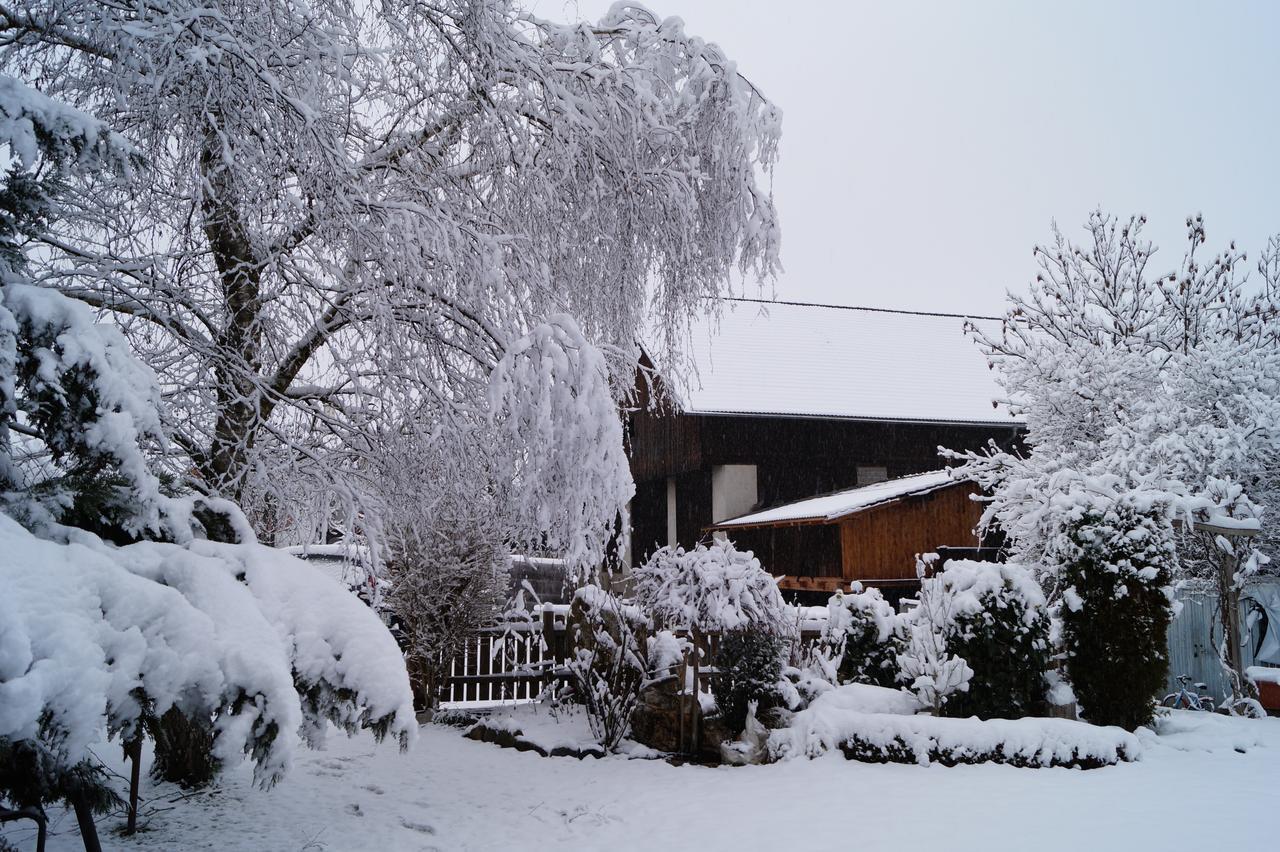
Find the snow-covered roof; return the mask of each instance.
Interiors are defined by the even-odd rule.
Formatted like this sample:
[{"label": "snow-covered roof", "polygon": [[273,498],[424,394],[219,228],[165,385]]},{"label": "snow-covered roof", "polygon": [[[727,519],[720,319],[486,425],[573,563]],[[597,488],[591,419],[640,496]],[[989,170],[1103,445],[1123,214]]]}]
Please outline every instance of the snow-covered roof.
[{"label": "snow-covered roof", "polygon": [[908,476],[807,499],[719,522],[714,527],[721,528],[804,522],[830,522],[845,516],[905,497],[924,494],[955,484],[960,481],[951,479],[947,469]]},{"label": "snow-covered roof", "polygon": [[993,400],[1004,396],[983,354],[964,330],[966,321],[994,331],[1000,321],[990,318],[737,299],[726,300],[718,328],[713,331],[710,319],[697,321],[689,344],[693,373],[672,388],[683,412],[698,414],[745,414],[832,417],[852,419],[1017,424],[1004,406],[993,406]]}]

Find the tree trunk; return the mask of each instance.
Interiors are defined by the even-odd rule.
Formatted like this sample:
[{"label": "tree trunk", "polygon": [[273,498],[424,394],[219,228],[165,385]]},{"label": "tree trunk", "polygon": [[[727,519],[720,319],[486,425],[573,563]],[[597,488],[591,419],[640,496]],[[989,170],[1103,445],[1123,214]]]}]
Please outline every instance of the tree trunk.
[{"label": "tree trunk", "polygon": [[140,771],[142,743],[142,735],[141,730],[126,743],[124,750],[126,758],[130,761],[130,783],[125,834],[132,834],[136,831],[139,795]]},{"label": "tree trunk", "polygon": [[155,743],[155,759],[152,770],[153,776],[160,780],[169,781],[184,787],[201,787],[211,782],[217,773],[218,765],[212,753],[213,737],[210,724],[191,720],[175,709],[171,709],[148,726]]},{"label": "tree trunk", "polygon": [[260,425],[262,408],[261,345],[261,320],[263,308],[260,289],[261,261],[252,245],[237,205],[237,189],[217,136],[212,130],[201,153],[200,168],[208,189],[202,200],[203,226],[221,282],[226,311],[225,323],[216,339],[223,356],[215,368],[218,407],[212,444],[207,455],[209,469],[203,472],[220,495],[238,502],[242,499],[251,453]]},{"label": "tree trunk", "polygon": [[84,791],[77,791],[70,797],[81,835],[85,852],[103,852],[96,830],[92,807]]},{"label": "tree trunk", "polygon": [[1246,698],[1257,698],[1254,686],[1243,676],[1244,664],[1241,638],[1240,603],[1240,589],[1234,578],[1239,567],[1239,559],[1236,555],[1217,549],[1217,581],[1219,600],[1219,620],[1223,630],[1222,661],[1227,669],[1232,691],[1232,705]]}]

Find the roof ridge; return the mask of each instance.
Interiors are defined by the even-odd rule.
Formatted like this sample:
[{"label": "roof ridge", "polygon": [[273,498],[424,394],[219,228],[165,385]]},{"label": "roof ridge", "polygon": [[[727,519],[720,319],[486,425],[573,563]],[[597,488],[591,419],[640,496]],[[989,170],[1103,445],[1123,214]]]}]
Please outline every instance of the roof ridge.
[{"label": "roof ridge", "polygon": [[999,321],[1003,317],[975,314],[962,314],[943,312],[935,312],[861,306],[785,300],[773,300],[758,298],[730,296],[718,297],[720,301],[744,302],[768,305],[780,305],[850,310],[920,316]]}]

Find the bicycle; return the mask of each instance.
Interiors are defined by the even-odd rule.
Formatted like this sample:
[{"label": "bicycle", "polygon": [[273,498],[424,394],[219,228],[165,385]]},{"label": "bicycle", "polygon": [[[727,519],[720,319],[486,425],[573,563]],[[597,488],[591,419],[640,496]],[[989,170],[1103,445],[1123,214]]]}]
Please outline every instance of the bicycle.
[{"label": "bicycle", "polygon": [[1189,689],[1190,678],[1186,675],[1180,675],[1177,679],[1181,685],[1178,692],[1167,694],[1161,702],[1162,707],[1174,709],[1184,709],[1207,712],[1214,712],[1216,708],[1214,700],[1199,693],[1207,688],[1207,684],[1198,682],[1194,684],[1196,692]]}]

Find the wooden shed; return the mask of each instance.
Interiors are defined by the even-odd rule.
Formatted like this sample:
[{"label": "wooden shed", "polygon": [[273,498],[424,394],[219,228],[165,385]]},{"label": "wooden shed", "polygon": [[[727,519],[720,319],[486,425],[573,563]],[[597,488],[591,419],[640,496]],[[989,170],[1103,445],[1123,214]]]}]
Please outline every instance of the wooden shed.
[{"label": "wooden shed", "polygon": [[784,575],[780,585],[786,591],[830,593],[856,580],[878,588],[916,585],[916,555],[945,547],[973,548],[981,544],[975,532],[983,506],[971,498],[978,491],[972,483],[953,480],[946,470],[903,477],[804,500],[720,522],[707,530],[730,538],[739,548],[752,550],[770,573]]}]

